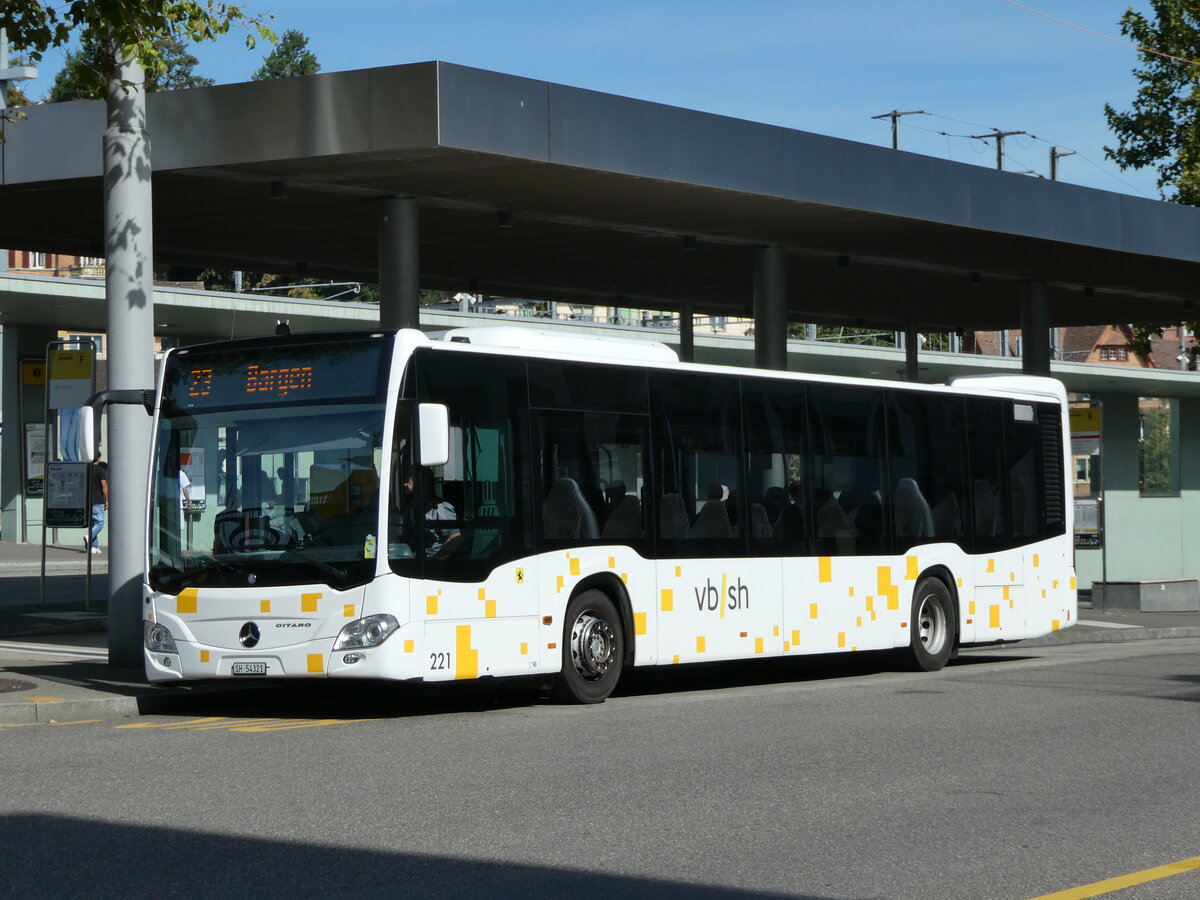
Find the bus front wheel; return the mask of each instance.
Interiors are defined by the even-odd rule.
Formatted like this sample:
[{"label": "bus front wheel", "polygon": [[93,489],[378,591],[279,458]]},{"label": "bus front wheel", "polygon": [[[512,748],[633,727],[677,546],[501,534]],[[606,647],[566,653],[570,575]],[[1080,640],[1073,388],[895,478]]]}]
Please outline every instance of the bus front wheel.
[{"label": "bus front wheel", "polygon": [[562,648],[562,669],[555,681],[554,695],[558,700],[589,704],[603,702],[612,692],[621,674],[624,654],[624,641],[621,623],[614,604],[608,596],[599,590],[587,590],[572,598],[566,610]]},{"label": "bus front wheel", "polygon": [[919,582],[913,597],[910,624],[910,643],[908,659],[914,669],[926,671],[938,671],[946,665],[954,648],[955,640],[955,619],[951,594],[944,582],[935,577],[927,577]]}]

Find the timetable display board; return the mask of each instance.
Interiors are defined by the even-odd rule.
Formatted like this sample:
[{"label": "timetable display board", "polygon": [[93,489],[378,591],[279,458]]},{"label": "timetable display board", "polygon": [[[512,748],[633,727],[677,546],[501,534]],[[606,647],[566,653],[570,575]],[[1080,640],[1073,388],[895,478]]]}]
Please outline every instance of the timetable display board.
[{"label": "timetable display board", "polygon": [[361,339],[303,343],[284,342],[277,345],[241,347],[235,349],[189,350],[174,354],[164,380],[164,395],[170,409],[196,410],[295,403],[315,403],[375,397],[381,394],[385,383],[383,340]]}]

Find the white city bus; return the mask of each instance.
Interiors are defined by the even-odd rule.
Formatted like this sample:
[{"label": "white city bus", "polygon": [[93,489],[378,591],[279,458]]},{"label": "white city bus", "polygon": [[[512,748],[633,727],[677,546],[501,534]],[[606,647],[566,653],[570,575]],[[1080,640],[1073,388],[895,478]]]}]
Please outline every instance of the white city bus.
[{"label": "white city bus", "polygon": [[150,680],[277,676],[436,680],[545,675],[564,699],[599,703],[611,693],[624,667],[898,648],[917,669],[938,670],[959,646],[1028,638],[1072,625],[1076,612],[1064,389],[1054,380],[1022,376],[971,377],[936,386],[684,364],[663,344],[558,337],[512,328],[459,329],[433,341],[417,331],[296,335],[204,345],[172,351],[165,360],[157,400],[145,597],[145,665]]}]

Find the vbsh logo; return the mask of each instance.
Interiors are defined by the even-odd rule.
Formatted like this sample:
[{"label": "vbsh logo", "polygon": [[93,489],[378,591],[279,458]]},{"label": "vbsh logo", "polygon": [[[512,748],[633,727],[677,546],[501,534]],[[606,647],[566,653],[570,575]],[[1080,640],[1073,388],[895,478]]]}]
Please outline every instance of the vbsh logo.
[{"label": "vbsh logo", "polygon": [[698,611],[715,611],[720,609],[723,616],[725,609],[733,610],[748,609],[750,605],[750,591],[748,585],[744,584],[739,576],[734,584],[729,584],[727,575],[723,575],[719,589],[708,577],[704,586],[694,588]]}]

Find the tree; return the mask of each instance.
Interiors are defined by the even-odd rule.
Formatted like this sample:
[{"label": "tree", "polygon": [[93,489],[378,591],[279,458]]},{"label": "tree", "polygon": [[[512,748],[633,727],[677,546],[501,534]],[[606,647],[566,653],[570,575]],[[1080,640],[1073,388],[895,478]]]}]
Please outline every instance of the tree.
[{"label": "tree", "polygon": [[[103,99],[105,91],[105,81],[103,73],[104,53],[101,45],[88,40],[77,49],[68,51],[63,68],[56,75],[47,98],[54,102],[82,99]],[[150,92],[209,86],[215,83],[214,79],[193,74],[199,59],[188,52],[182,40],[176,36],[168,34],[152,38],[162,61],[162,69],[147,73],[145,89]]]},{"label": "tree", "polygon": [[268,80],[299,76],[312,75],[320,71],[320,65],[315,54],[308,49],[308,38],[299,30],[287,30],[282,35],[270,54],[264,57],[264,64],[251,76],[251,80]]},{"label": "tree", "polygon": [[246,27],[246,45],[253,49],[258,38],[274,42],[276,37],[263,18],[249,14],[241,7],[215,0],[74,0],[66,4],[50,5],[34,0],[6,0],[0,7],[0,27],[5,28],[12,45],[22,49],[36,64],[48,48],[65,46],[74,40],[105,48],[99,59],[100,69],[106,78],[117,72],[120,60],[129,59],[141,66],[150,78],[164,73],[163,38],[169,37],[184,41],[212,40],[227,33],[234,26]]},{"label": "tree", "polygon": [[[1140,67],[1132,70],[1140,85],[1130,110],[1119,112],[1107,103],[1104,109],[1108,125],[1118,139],[1117,147],[1105,147],[1105,154],[1123,169],[1157,168],[1157,185],[1163,200],[1200,207],[1200,63],[1200,0],[1150,0],[1151,17],[1129,8],[1121,19],[1121,32],[1139,46]],[[1134,325],[1129,347],[1141,356],[1149,355],[1153,338],[1161,338],[1164,328],[1175,323],[1149,323]],[[1196,335],[1197,322],[1186,323]]]},{"label": "tree", "polygon": [[1121,19],[1121,32],[1139,46],[1140,67],[1132,71],[1140,86],[1130,110],[1121,113],[1106,103],[1105,113],[1109,126],[1119,140],[1116,148],[1106,147],[1104,152],[1123,169],[1158,168],[1158,187],[1164,199],[1190,205],[1200,205],[1200,65],[1193,61],[1200,59],[1200,0],[1149,0],[1154,14],[1150,18],[1130,8]]},{"label": "tree", "polygon": [[[51,47],[61,47],[74,41],[103,48],[97,67],[104,78],[108,125],[102,140],[109,369],[109,390],[143,391],[153,378],[152,354],[153,304],[152,260],[151,167],[145,123],[144,72],[152,76],[165,74],[162,39],[209,40],[227,32],[235,24],[251,25],[263,39],[275,39],[263,21],[248,16],[238,7],[210,0],[74,0],[55,7],[35,0],[5,0],[0,7],[0,23],[15,45],[36,61]],[[108,411],[109,440],[122,451],[109,460],[115,488],[110,528],[112,548],[109,565],[109,663],[116,666],[135,666],[142,661],[142,608],[141,585],[146,525],[145,514],[136,499],[147,494],[146,464],[151,438],[145,417],[131,406],[115,405]],[[253,46],[256,35],[248,33],[248,45]]]}]

